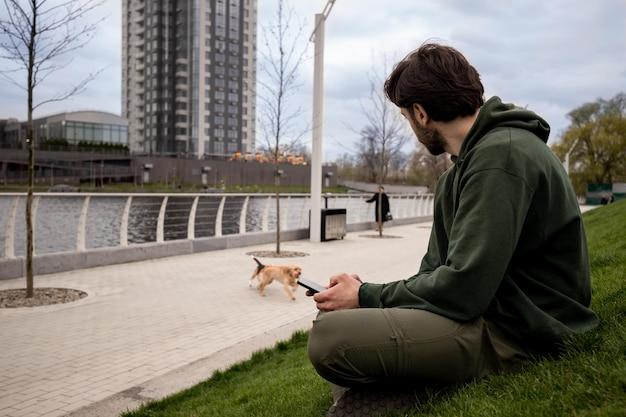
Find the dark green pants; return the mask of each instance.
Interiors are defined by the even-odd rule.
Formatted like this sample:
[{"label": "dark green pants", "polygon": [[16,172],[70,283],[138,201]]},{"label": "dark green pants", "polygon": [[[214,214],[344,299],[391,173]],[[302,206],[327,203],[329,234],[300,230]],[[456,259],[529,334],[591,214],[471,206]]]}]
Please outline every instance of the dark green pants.
[{"label": "dark green pants", "polygon": [[320,376],[334,384],[345,387],[376,383],[409,383],[418,384],[426,382],[453,384],[495,373],[510,370],[529,357],[525,351],[506,337],[493,325],[481,318],[471,322],[461,323],[423,310],[403,309],[376,309],[370,308],[320,313],[314,323],[309,337],[308,352],[311,361]]}]

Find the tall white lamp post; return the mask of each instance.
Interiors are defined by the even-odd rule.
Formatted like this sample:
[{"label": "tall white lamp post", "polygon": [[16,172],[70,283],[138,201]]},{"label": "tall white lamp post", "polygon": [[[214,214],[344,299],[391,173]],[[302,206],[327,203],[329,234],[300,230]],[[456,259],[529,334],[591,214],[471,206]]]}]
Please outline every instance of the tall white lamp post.
[{"label": "tall white lamp post", "polygon": [[565,159],[563,164],[567,175],[569,175],[570,167],[570,155],[574,150],[579,141],[579,138],[577,138],[574,143],[565,154]]},{"label": "tall white lamp post", "polygon": [[321,242],[321,217],[322,171],[323,115],[323,93],[324,39],[324,28],[325,22],[336,0],[328,0],[323,12],[315,15],[315,27],[309,40],[315,43],[314,54],[313,110],[312,131],[311,187],[311,208],[310,231],[310,241],[315,242]]}]

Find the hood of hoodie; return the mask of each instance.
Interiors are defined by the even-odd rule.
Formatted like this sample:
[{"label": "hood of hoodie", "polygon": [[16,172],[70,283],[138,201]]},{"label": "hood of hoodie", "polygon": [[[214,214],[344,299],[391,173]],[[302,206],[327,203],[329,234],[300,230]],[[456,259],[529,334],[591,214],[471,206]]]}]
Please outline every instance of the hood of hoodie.
[{"label": "hood of hoodie", "polygon": [[458,158],[462,160],[466,153],[470,150],[490,131],[496,128],[503,127],[512,127],[527,130],[546,143],[550,132],[550,126],[545,120],[532,111],[518,107],[510,103],[503,103],[499,97],[495,96],[484,103],[480,110],[476,120],[473,125],[463,143]]}]

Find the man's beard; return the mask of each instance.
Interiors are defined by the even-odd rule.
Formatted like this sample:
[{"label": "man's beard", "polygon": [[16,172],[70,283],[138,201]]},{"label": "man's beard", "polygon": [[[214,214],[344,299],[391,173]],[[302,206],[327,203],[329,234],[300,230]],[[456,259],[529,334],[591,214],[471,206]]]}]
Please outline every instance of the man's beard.
[{"label": "man's beard", "polygon": [[416,135],[419,142],[423,144],[432,155],[436,156],[441,154],[445,152],[444,145],[445,145],[445,141],[443,137],[438,130],[434,129],[433,130],[422,127],[415,120],[415,125]]}]

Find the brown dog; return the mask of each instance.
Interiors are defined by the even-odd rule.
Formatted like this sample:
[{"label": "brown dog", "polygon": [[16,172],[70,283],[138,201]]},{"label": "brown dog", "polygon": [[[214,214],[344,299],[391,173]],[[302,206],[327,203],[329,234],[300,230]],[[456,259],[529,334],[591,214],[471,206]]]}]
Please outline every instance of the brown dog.
[{"label": "brown dog", "polygon": [[287,295],[291,300],[295,300],[295,297],[293,293],[298,287],[297,281],[301,273],[301,268],[297,266],[277,265],[263,265],[257,258],[253,258],[258,265],[250,278],[249,286],[252,286],[252,281],[256,278],[259,282],[258,289],[261,295],[264,296],[264,290],[272,281],[277,280],[283,284],[283,288]]}]

